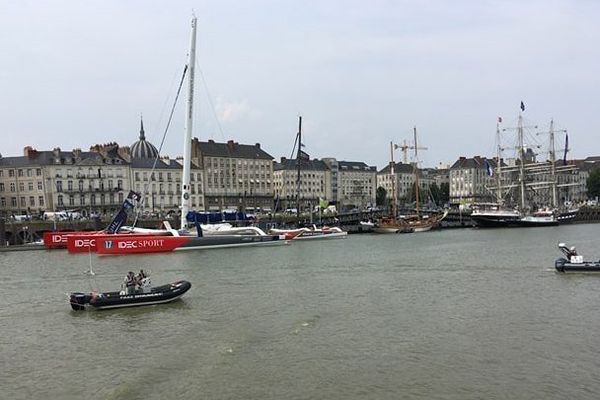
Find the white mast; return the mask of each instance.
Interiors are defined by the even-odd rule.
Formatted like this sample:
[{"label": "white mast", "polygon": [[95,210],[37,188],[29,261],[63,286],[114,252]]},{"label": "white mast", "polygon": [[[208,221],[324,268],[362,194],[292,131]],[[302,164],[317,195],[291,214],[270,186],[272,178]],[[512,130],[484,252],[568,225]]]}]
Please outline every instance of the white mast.
[{"label": "white mast", "polygon": [[501,179],[502,169],[501,171],[502,165],[501,159],[502,155],[502,150],[500,132],[500,123],[498,120],[497,124],[497,128],[496,132],[497,138],[497,164],[496,168],[497,190],[497,201],[498,205],[502,205],[502,183]]},{"label": "white mast", "polygon": [[190,209],[190,185],[191,163],[191,140],[193,125],[193,108],[194,86],[195,53],[196,41],[196,31],[197,19],[194,15],[192,19],[192,28],[188,68],[188,80],[189,84],[188,93],[188,98],[186,110],[186,118],[184,138],[183,159],[182,193],[181,196],[181,229],[187,225],[186,216]]},{"label": "white mast", "polygon": [[518,126],[517,130],[518,134],[518,148],[520,164],[519,169],[520,190],[521,198],[521,211],[524,212],[525,210],[525,176],[524,172],[525,154],[524,145],[523,130],[522,115],[523,114],[519,113],[518,122]]}]

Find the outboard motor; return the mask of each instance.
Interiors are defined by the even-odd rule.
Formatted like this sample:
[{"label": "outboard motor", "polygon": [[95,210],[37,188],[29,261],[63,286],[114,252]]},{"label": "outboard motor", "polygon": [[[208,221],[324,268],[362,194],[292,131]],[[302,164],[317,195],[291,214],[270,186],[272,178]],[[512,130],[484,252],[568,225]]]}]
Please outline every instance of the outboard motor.
[{"label": "outboard motor", "polygon": [[72,293],[70,296],[70,303],[73,310],[78,311],[86,309],[85,308],[85,303],[86,305],[89,301],[89,296],[84,293],[76,292],[77,293]]}]

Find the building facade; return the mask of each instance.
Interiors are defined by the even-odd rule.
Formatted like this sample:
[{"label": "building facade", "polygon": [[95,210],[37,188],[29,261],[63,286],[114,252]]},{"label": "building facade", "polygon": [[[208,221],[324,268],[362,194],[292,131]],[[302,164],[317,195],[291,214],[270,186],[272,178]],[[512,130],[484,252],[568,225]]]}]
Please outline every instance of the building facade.
[{"label": "building facade", "polygon": [[204,209],[209,210],[222,210],[229,209],[253,211],[259,209],[270,211],[273,206],[273,157],[264,151],[258,142],[254,145],[244,145],[230,140],[226,143],[218,143],[212,140],[203,143],[195,137],[192,141],[192,161],[204,172],[203,181],[203,188],[201,187],[202,181],[197,182],[197,190],[203,190],[204,200]]},{"label": "building facade", "polygon": [[362,209],[375,205],[377,185],[377,168],[374,166],[368,166],[365,162],[338,161],[334,158],[323,158],[322,160],[328,167],[331,173],[331,201],[342,209],[346,207],[356,207]]},{"label": "building facade", "polygon": [[[284,209],[295,209],[299,204],[301,211],[311,210],[318,205],[320,200],[332,201],[331,171],[325,162],[317,159],[311,160],[308,156],[299,160],[282,157],[279,163],[274,162],[274,183],[275,201],[279,210]],[[298,161],[300,165],[300,180],[298,186]]]}]

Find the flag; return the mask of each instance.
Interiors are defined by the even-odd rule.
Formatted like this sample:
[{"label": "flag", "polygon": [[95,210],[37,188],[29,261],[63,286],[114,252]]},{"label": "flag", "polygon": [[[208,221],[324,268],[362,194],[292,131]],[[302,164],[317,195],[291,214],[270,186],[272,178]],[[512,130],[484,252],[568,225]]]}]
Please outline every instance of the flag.
[{"label": "flag", "polygon": [[310,156],[305,152],[301,150],[300,150],[299,154],[299,158],[302,160],[310,161]]},{"label": "flag", "polygon": [[520,107],[523,112],[525,110],[525,106],[522,100],[520,106]]},{"label": "flag", "polygon": [[322,209],[324,209],[328,207],[329,206],[329,202],[325,199],[322,199],[320,196],[319,198],[319,207]]},{"label": "flag", "polygon": [[487,159],[483,161],[486,169],[486,172],[488,176],[492,177],[494,176],[494,172],[492,166]]},{"label": "flag", "polygon": [[502,123],[502,117],[499,116],[498,119],[498,123]]},{"label": "flag", "polygon": [[566,134],[565,143],[564,155],[563,160],[563,165],[566,165],[567,163],[567,154],[569,150],[568,147],[568,134]]}]

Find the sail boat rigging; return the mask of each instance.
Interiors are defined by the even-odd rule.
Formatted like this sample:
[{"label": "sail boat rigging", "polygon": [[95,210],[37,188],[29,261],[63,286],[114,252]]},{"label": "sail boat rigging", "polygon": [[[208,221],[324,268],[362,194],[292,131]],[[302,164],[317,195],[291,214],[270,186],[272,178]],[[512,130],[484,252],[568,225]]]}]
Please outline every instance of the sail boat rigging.
[{"label": "sail boat rigging", "polygon": [[[401,233],[424,232],[438,226],[442,220],[447,214],[447,210],[441,215],[432,215],[425,219],[421,214],[420,205],[420,190],[418,160],[418,149],[424,150],[428,148],[418,146],[416,125],[413,129],[414,142],[414,146],[405,146],[395,145],[390,141],[390,165],[392,196],[391,215],[381,218],[375,226],[374,231],[378,233]],[[397,209],[397,196],[395,166],[393,151],[399,148],[403,151],[410,149],[414,150],[415,161],[413,165],[413,172],[415,187],[415,201],[416,215],[398,220]]]}]

